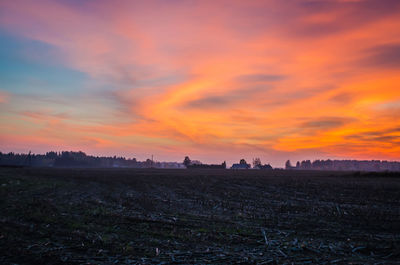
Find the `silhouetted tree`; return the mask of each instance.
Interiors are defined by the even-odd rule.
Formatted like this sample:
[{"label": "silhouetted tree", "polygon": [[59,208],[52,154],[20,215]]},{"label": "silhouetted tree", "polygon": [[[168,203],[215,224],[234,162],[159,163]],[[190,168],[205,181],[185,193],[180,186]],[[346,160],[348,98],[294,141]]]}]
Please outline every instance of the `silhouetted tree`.
[{"label": "silhouetted tree", "polygon": [[287,160],[285,164],[285,168],[288,170],[293,168],[291,163],[290,160]]},{"label": "silhouetted tree", "polygon": [[264,165],[260,165],[259,168],[261,169],[268,170],[272,170],[273,169],[271,165],[270,164],[266,164]]},{"label": "silhouetted tree", "polygon": [[253,159],[253,168],[259,168],[262,164],[260,158],[257,158]]},{"label": "silhouetted tree", "polygon": [[52,159],[56,159],[58,156],[57,152],[51,151],[49,152],[47,152],[45,156],[47,157],[45,158]]},{"label": "silhouetted tree", "polygon": [[145,167],[148,168],[152,167],[153,163],[154,162],[150,159],[146,159],[145,163]]},{"label": "silhouetted tree", "polygon": [[241,159],[239,164],[243,165],[247,165],[247,163],[245,159]]},{"label": "silhouetted tree", "polygon": [[189,157],[187,155],[184,159],[183,163],[187,168],[190,164],[191,166],[191,161]]}]

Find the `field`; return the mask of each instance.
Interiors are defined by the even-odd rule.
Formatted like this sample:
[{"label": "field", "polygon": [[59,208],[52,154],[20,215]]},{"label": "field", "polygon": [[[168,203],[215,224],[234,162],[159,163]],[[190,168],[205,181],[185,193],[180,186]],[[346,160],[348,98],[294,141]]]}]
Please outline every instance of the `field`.
[{"label": "field", "polygon": [[395,174],[366,174],[298,171],[165,170],[105,169],[78,169],[0,168],[0,240],[0,264],[216,264],[238,263],[273,264],[400,264],[400,178]]}]

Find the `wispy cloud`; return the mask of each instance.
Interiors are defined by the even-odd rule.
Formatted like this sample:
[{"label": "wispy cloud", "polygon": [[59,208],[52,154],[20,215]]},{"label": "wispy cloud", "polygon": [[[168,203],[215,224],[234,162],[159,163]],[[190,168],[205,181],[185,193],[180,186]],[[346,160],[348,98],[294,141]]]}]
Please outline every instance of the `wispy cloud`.
[{"label": "wispy cloud", "polygon": [[[388,105],[400,99],[399,85],[400,40],[398,35],[400,2],[396,0],[262,1],[202,1],[198,3],[173,1],[77,1],[45,0],[38,2],[20,0],[1,2],[0,28],[7,33],[2,40],[24,43],[11,51],[2,51],[1,69],[10,69],[0,73],[0,80],[6,80],[7,86],[0,91],[2,139],[38,146],[58,145],[67,149],[71,146],[102,153],[110,150],[143,154],[150,152],[159,153],[165,159],[189,153],[214,161],[224,154],[237,158],[231,151],[240,156],[263,155],[276,164],[283,161],[290,154],[309,156],[313,153],[321,155],[365,157],[378,153],[381,157],[400,158],[396,150],[397,134],[383,132],[399,122],[398,109]],[[373,129],[381,133],[373,139],[364,134]],[[38,46],[51,47],[50,53],[31,44],[33,40]],[[34,72],[35,66],[41,66],[41,73]],[[28,60],[32,67],[22,67]],[[19,136],[12,136],[12,131],[19,131]],[[53,78],[43,75],[47,71]]]},{"label": "wispy cloud", "polygon": [[8,101],[9,97],[9,93],[0,90],[0,103],[4,103]]},{"label": "wispy cloud", "polygon": [[352,121],[352,119],[339,117],[322,117],[305,122],[300,125],[301,128],[313,129],[317,130],[324,129],[331,129],[340,127],[347,123]]},{"label": "wispy cloud", "polygon": [[365,51],[365,57],[360,61],[360,65],[372,67],[377,68],[400,68],[400,43],[393,43],[387,44],[377,46],[370,48]]},{"label": "wispy cloud", "polygon": [[243,82],[271,82],[280,81],[286,79],[287,77],[283,75],[264,74],[250,74],[248,75],[242,75],[237,77],[237,80]]}]

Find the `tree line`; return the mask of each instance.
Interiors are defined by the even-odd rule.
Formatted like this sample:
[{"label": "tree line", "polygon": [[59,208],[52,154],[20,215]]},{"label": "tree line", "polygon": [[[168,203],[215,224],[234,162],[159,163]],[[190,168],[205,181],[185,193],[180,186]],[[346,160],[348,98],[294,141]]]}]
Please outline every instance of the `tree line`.
[{"label": "tree line", "polygon": [[119,157],[115,156],[111,157],[101,156],[95,156],[87,155],[83,152],[66,151],[58,152],[52,151],[44,154],[22,154],[10,152],[11,153],[4,153],[0,152],[0,165],[21,166],[50,167],[150,167],[153,162],[149,159],[142,162],[138,161],[134,158],[130,159],[126,159],[125,157]]},{"label": "tree line", "polygon": [[400,171],[400,162],[394,161],[368,160],[316,160],[312,162],[309,160],[298,161],[294,167],[289,160],[286,162],[285,167],[288,170],[312,170],[335,171]]}]

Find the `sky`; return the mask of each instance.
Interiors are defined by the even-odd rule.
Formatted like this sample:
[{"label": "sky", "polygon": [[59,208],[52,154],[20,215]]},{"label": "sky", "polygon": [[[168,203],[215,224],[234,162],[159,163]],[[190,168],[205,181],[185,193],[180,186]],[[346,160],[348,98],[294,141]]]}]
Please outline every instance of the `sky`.
[{"label": "sky", "polygon": [[207,163],[236,162],[243,158],[249,161],[255,157],[274,166],[283,166],[286,160],[321,159],[367,159],[400,160],[400,0],[313,0],[215,1],[172,0],[168,1],[94,0],[0,0],[0,152],[42,153],[52,150],[80,150],[93,155],[119,155],[144,159],[154,156],[157,161],[182,161],[185,155]]}]

